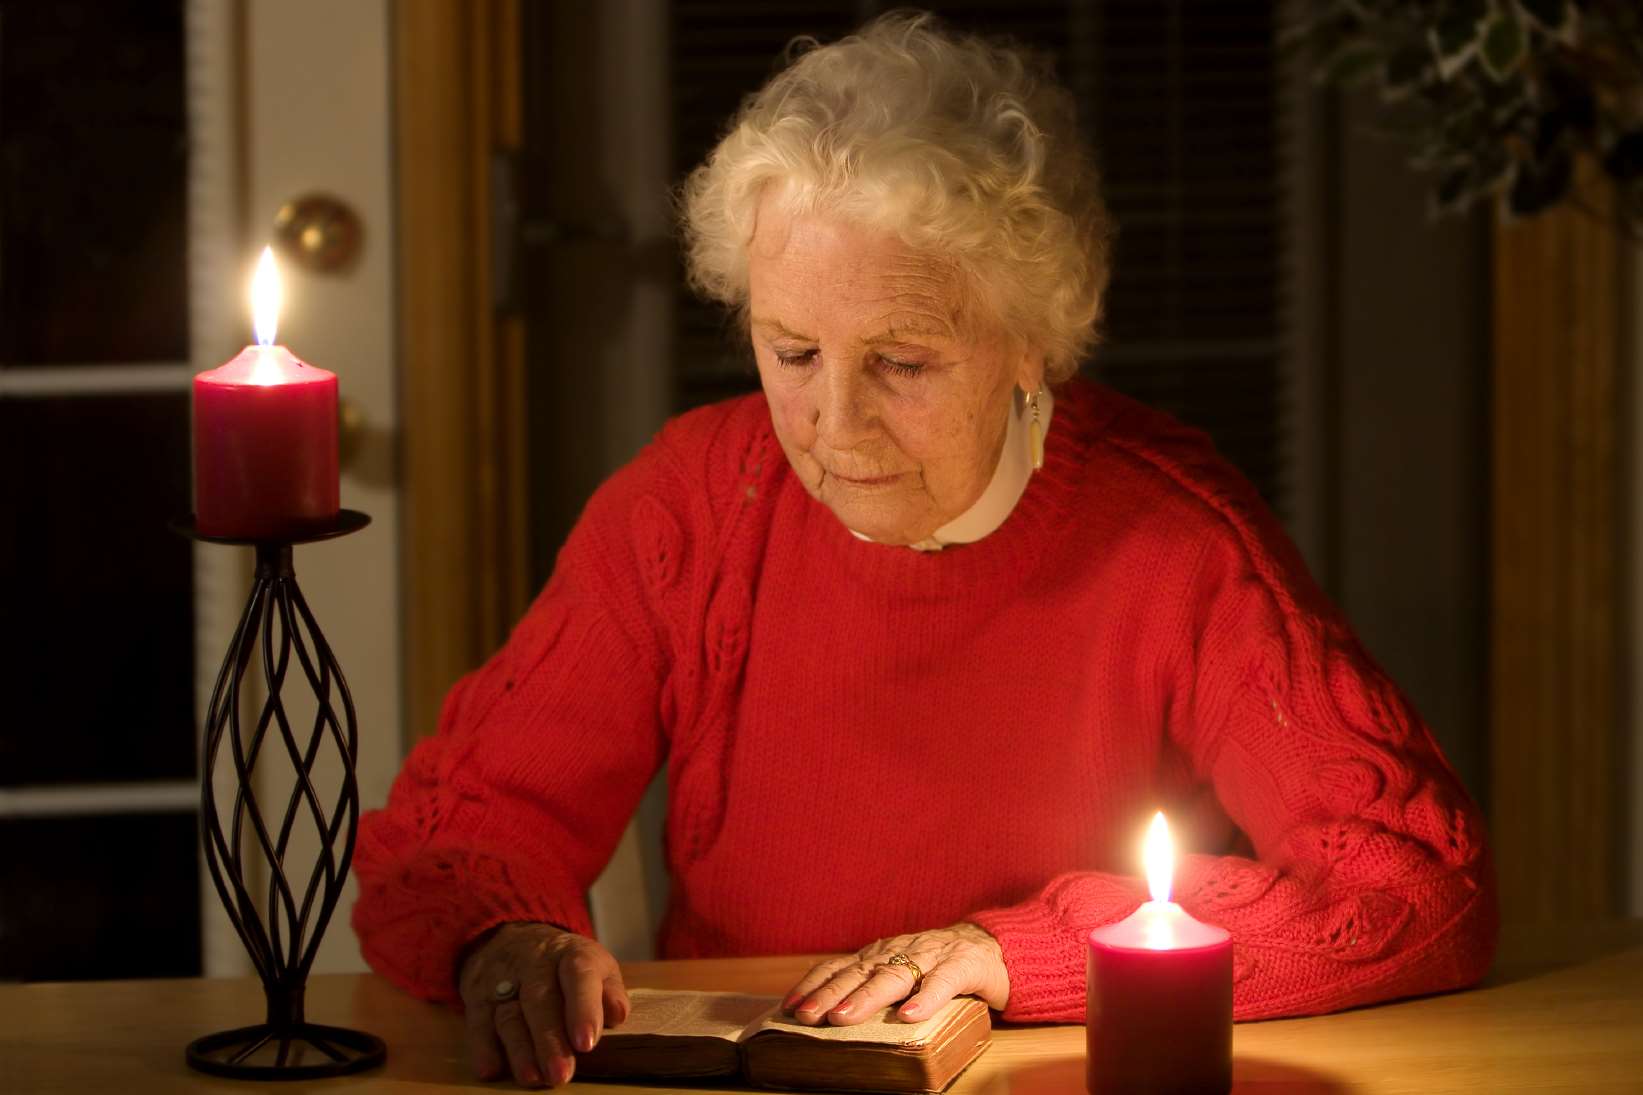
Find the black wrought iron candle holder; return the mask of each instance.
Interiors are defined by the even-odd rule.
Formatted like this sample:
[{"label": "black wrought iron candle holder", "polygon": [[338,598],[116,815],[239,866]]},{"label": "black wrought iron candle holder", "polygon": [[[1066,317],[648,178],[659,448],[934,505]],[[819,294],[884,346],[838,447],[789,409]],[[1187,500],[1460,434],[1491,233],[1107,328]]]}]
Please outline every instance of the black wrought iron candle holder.
[{"label": "black wrought iron candle holder", "polygon": [[[256,579],[215,683],[204,726],[201,827],[206,861],[220,899],[263,984],[267,1006],[265,1022],[203,1036],[186,1047],[190,1067],[219,1076],[259,1080],[312,1079],[361,1071],[381,1064],[387,1056],[383,1040],[368,1033],[307,1022],[304,1001],[306,982],[322,937],[344,887],[358,830],[359,800],[355,770],[358,742],[355,707],[338,663],[297,585],[293,565],[293,546],[347,535],[368,525],[368,515],[344,509],[332,521],[271,538],[244,539],[201,534],[191,518],[173,524],[180,533],[205,542],[254,546],[256,553]],[[295,784],[274,828],[258,799],[252,774],[269,753],[284,754]],[[316,863],[302,889],[293,886],[286,859],[292,835],[305,811],[320,844]],[[299,744],[283,695],[295,669],[318,703],[306,742]],[[242,732],[242,683],[255,656],[267,691],[248,736]],[[323,750],[341,756],[342,778],[335,802],[322,803],[312,777]],[[220,763],[232,764],[237,784],[231,807],[224,811],[217,798],[214,777]],[[251,887],[263,888],[245,872],[255,856],[267,869],[265,917]]]}]

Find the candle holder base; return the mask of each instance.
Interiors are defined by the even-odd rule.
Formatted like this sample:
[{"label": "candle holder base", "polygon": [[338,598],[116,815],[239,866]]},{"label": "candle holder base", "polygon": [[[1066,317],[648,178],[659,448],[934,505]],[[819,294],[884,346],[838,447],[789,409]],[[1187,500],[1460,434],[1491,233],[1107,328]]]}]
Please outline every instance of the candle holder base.
[{"label": "candle holder base", "polygon": [[265,535],[243,536],[226,536],[203,533],[199,530],[196,515],[192,514],[169,522],[171,529],[181,535],[194,540],[216,544],[253,546],[261,544],[276,544],[293,545],[318,542],[347,535],[365,528],[370,522],[370,516],[359,511],[343,508],[333,517],[283,528]]},{"label": "candle holder base", "polygon": [[[340,666],[296,582],[292,546],[347,535],[370,522],[366,514],[343,509],[332,518],[264,537],[223,537],[201,534],[193,517],[172,522],[178,533],[209,542],[253,545],[256,557],[255,581],[217,678],[205,720],[201,778],[201,826],[205,862],[225,912],[262,983],[267,1006],[264,1023],[207,1034],[189,1044],[184,1058],[191,1068],[220,1077],[255,1080],[304,1080],[361,1072],[386,1060],[385,1042],[369,1033],[306,1022],[305,987],[322,936],[343,893],[353,853],[360,807],[355,767],[359,743],[355,708]],[[245,688],[254,666],[260,670],[261,690]],[[312,863],[306,880],[297,872]]]},{"label": "candle holder base", "polygon": [[228,1078],[252,1080],[310,1080],[355,1073],[374,1068],[386,1060],[386,1045],[380,1038],[364,1032],[318,1024],[303,1023],[281,1028],[266,1023],[209,1034],[188,1045],[186,1055],[188,1066],[198,1071]]}]

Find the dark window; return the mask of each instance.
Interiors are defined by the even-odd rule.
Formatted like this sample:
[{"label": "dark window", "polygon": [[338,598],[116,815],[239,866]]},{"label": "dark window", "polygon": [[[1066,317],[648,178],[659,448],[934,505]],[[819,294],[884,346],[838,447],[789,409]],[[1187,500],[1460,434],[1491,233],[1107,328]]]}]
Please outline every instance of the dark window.
[{"label": "dark window", "polygon": [[0,324],[0,362],[8,366],[56,363],[117,363],[187,359],[188,353],[186,266],[187,151],[181,3],[160,0],[15,2],[0,2]]},{"label": "dark window", "polygon": [[187,512],[189,492],[188,396],[164,395],[0,399],[0,512],[11,516],[0,532],[0,607],[0,689],[6,697],[0,723],[0,786],[194,777],[192,556],[189,543],[166,529],[165,517]]},{"label": "dark window", "polygon": [[[176,784],[195,779],[192,548],[164,524],[189,509],[187,232],[188,156],[183,7],[180,0],[0,0],[0,515],[0,696],[0,787],[18,790],[0,803],[0,977],[46,979],[194,974],[200,970],[197,820]],[[115,813],[113,795],[168,807]]]},{"label": "dark window", "polygon": [[90,817],[45,817],[0,820],[0,956],[0,979],[71,980],[198,975],[200,971],[200,900],[197,865],[198,841],[194,814],[143,814]]}]

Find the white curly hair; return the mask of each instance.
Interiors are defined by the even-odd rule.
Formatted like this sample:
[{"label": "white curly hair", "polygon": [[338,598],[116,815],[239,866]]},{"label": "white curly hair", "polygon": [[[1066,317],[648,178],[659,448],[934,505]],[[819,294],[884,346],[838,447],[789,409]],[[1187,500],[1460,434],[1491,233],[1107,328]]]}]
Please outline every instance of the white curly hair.
[{"label": "white curly hair", "polygon": [[788,45],[789,65],[743,103],[725,136],[675,194],[691,287],[734,310],[745,329],[748,303],[748,250],[760,201],[768,189],[790,213],[827,212],[891,231],[909,246],[958,267],[967,302],[979,304],[998,328],[1043,358],[1047,382],[1068,379],[1096,345],[1114,227],[1105,207],[1091,151],[1077,132],[1073,99],[1043,58],[1014,44],[950,31],[926,12],[892,11],[828,46],[803,37]]}]

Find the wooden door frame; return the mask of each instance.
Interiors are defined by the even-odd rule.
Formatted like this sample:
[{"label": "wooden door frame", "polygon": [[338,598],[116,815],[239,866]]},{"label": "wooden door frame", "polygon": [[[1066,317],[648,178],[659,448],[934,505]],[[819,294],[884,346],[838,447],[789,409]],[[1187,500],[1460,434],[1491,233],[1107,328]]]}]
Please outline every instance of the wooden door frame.
[{"label": "wooden door frame", "polygon": [[1614,186],[1588,160],[1577,171],[1575,186],[1598,215],[1565,206],[1512,225],[1497,223],[1495,232],[1491,687],[1491,819],[1504,915],[1509,922],[1583,921],[1620,915],[1628,870],[1626,771],[1618,668],[1621,645],[1619,602],[1624,585],[1620,544],[1619,361],[1622,345],[1622,243],[1614,225]]},{"label": "wooden door frame", "polygon": [[433,731],[444,696],[458,676],[477,665],[501,643],[529,599],[522,323],[496,309],[498,248],[493,238],[494,166],[500,152],[518,148],[521,136],[517,0],[394,0],[392,14],[399,257],[401,468],[403,499],[401,538],[403,650],[407,744]]}]

